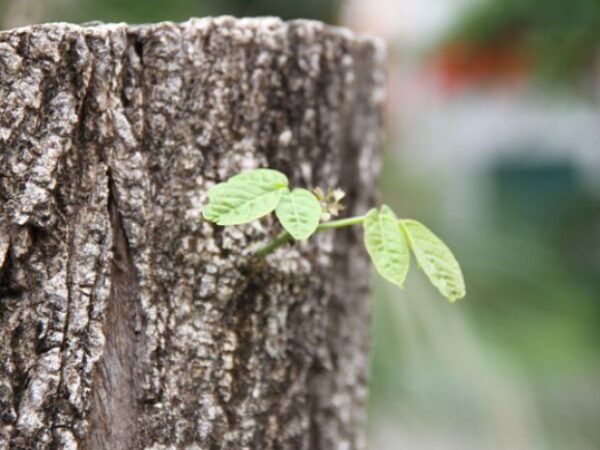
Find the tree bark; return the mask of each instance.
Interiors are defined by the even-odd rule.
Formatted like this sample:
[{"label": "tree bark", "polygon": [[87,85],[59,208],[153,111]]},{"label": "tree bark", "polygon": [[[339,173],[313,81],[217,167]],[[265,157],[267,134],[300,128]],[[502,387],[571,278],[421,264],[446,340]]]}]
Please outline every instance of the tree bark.
[{"label": "tree bark", "polygon": [[224,17],[144,26],[48,24],[0,32],[0,449],[305,449],[363,449],[368,351],[368,267],[360,230],[331,231],[280,249],[261,262],[250,259],[251,250],[279,232],[274,220],[223,229],[201,219],[208,187],[243,169],[266,166],[282,170],[298,186],[339,186],[347,192],[347,213],[363,213],[372,203],[377,171],[384,86],[382,46],[378,41],[311,21],[283,22],[275,18],[239,19]]}]

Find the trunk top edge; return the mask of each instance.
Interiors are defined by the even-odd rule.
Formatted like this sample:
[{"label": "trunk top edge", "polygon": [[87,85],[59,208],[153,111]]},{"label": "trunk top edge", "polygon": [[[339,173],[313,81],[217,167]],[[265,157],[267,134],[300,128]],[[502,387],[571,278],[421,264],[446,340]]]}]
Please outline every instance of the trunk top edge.
[{"label": "trunk top edge", "polygon": [[136,33],[154,32],[167,28],[195,28],[199,30],[217,27],[269,31],[278,31],[289,28],[303,28],[312,33],[323,33],[361,44],[369,44],[380,50],[385,48],[384,40],[377,36],[366,33],[357,33],[345,27],[327,24],[316,20],[302,18],[285,21],[278,17],[273,16],[245,17],[240,18],[228,15],[198,18],[194,17],[182,22],[165,21],[147,24],[128,24],[124,22],[108,23],[97,21],[78,24],[63,22],[52,22],[25,26],[12,29],[0,30],[0,42],[10,35],[27,33],[50,32],[54,33],[58,31],[67,32],[79,32],[84,33],[92,31],[96,32],[103,31],[107,32],[125,29],[129,32]]}]

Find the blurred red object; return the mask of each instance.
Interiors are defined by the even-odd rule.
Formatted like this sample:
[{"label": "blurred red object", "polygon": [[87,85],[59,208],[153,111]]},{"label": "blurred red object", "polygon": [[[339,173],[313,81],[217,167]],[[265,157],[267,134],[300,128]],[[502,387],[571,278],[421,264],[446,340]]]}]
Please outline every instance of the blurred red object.
[{"label": "blurred red object", "polygon": [[483,47],[468,43],[455,42],[443,48],[436,56],[433,63],[433,69],[440,78],[443,89],[451,93],[477,84],[486,83],[505,85],[513,87],[521,85],[530,73],[531,64],[529,58],[521,45],[517,44],[504,42],[493,45],[488,45]]}]

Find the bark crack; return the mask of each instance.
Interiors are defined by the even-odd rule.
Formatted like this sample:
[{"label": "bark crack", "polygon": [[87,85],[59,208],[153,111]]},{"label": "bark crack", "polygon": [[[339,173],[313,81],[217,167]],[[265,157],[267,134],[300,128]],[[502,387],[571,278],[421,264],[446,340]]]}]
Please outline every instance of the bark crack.
[{"label": "bark crack", "polygon": [[93,384],[95,388],[92,394],[92,405],[90,413],[89,433],[86,450],[128,450],[136,447],[138,405],[137,404],[138,391],[136,380],[136,364],[138,336],[135,331],[140,312],[138,303],[139,287],[132,254],[114,194],[114,186],[109,173],[109,189],[108,210],[113,238],[112,249],[112,266],[110,274],[110,292],[105,311],[104,333],[106,338],[103,354],[97,363]]}]

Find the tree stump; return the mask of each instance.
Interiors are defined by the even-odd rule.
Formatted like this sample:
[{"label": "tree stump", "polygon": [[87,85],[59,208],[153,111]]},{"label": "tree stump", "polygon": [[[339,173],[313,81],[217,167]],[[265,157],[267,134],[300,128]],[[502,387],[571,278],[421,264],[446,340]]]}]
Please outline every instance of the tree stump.
[{"label": "tree stump", "polygon": [[278,225],[269,218],[254,224],[224,229],[202,220],[207,188],[241,170],[266,166],[284,171],[297,186],[339,186],[347,192],[347,213],[363,213],[373,202],[384,95],[383,48],[379,41],[312,21],[283,22],[274,18],[240,19],[225,17],[139,26],[120,24],[48,24],[0,32],[0,449],[201,449],[346,450],[363,448],[368,357],[368,265],[360,230],[331,231],[278,250],[260,263],[248,258],[253,248],[278,233]]}]

